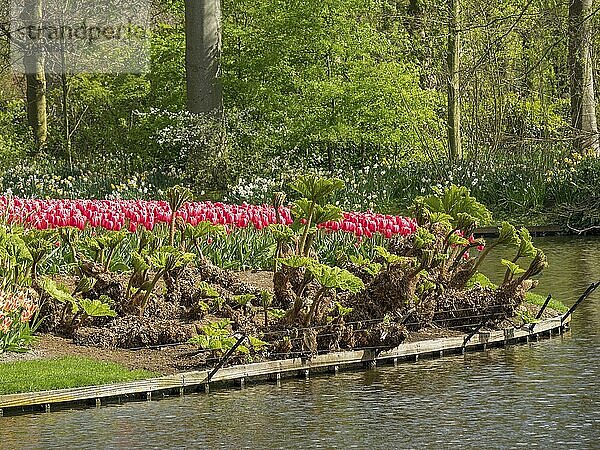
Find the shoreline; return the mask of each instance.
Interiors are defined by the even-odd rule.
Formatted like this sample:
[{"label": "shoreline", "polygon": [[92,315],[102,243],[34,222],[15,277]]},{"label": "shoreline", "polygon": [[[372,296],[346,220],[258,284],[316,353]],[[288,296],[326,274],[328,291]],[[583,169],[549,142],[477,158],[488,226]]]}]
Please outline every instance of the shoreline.
[{"label": "shoreline", "polygon": [[49,412],[59,409],[79,407],[99,407],[105,404],[154,399],[196,392],[210,392],[211,388],[233,386],[244,387],[248,381],[265,382],[280,382],[282,378],[302,377],[308,379],[312,373],[336,373],[341,370],[351,370],[357,368],[374,368],[378,365],[394,364],[426,358],[434,358],[471,351],[484,351],[488,348],[505,346],[562,333],[569,328],[571,317],[561,315],[536,323],[533,327],[509,328],[492,331],[482,331],[474,334],[402,343],[393,349],[382,351],[367,349],[321,354],[310,358],[295,358],[229,366],[221,369],[209,379],[210,370],[184,372],[140,381],[94,386],[4,395],[0,395],[0,416],[41,412]]}]

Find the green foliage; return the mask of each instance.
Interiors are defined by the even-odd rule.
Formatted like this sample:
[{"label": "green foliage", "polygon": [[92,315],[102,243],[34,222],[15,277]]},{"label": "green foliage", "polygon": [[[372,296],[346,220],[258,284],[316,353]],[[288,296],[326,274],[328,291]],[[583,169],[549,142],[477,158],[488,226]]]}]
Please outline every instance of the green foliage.
[{"label": "green foliage", "polygon": [[499,236],[496,242],[496,245],[520,245],[520,239],[515,227],[508,222],[504,221],[499,229]]},{"label": "green foliage", "polygon": [[203,255],[201,246],[209,237],[226,236],[225,226],[218,224],[213,224],[209,221],[203,221],[194,226],[186,223],[183,235],[184,246],[186,251],[191,251],[193,247],[198,253],[201,259]]},{"label": "green foliage", "polygon": [[466,229],[472,226],[482,225],[486,225],[491,222],[491,214],[489,210],[474,197],[470,195],[469,189],[463,186],[457,186],[453,184],[444,189],[434,188],[434,195],[424,197],[420,197],[415,200],[415,209],[424,208],[431,214],[435,214],[435,220],[451,217],[451,223],[455,229]]},{"label": "green foliage", "polygon": [[85,315],[92,317],[116,317],[117,313],[111,309],[110,304],[106,303],[106,299],[102,300],[90,300],[83,297],[79,302],[79,303]]},{"label": "green foliage", "polygon": [[234,302],[241,306],[246,306],[251,304],[252,299],[256,297],[252,294],[242,294],[240,295],[234,295],[232,298]]},{"label": "green foliage", "polygon": [[335,302],[335,306],[337,314],[341,317],[345,317],[350,314],[353,310],[353,308],[349,307],[344,307],[341,303],[337,302]]},{"label": "green foliage", "polygon": [[[531,291],[527,291],[525,299],[527,303],[541,307],[546,302],[546,297],[542,296]],[[563,314],[567,312],[569,308],[565,305],[559,300],[552,298],[549,303],[548,307],[557,312]]]},{"label": "green foliage", "polygon": [[193,201],[193,196],[191,192],[187,187],[177,186],[170,188],[166,191],[166,196],[173,215],[187,202]]},{"label": "green foliage", "polygon": [[520,310],[515,314],[521,319],[524,324],[530,324],[539,322],[539,320],[536,320],[534,315],[533,315],[527,310]]},{"label": "green foliage", "polygon": [[525,273],[525,269],[522,268],[517,264],[505,259],[501,259],[501,264],[507,267],[512,277],[516,276],[521,275]]},{"label": "green foliage", "polygon": [[[290,184],[291,188],[307,199],[306,203],[307,207],[311,203],[323,204],[329,197],[337,191],[344,189],[345,186],[342,180],[334,178],[328,179],[315,174],[309,174],[298,177],[295,181]],[[306,212],[308,216],[308,207]]]},{"label": "green foliage", "polygon": [[495,285],[491,282],[487,276],[480,272],[476,272],[470,279],[466,286],[467,288],[471,288],[476,284],[477,284],[482,287],[495,287]]},{"label": "green foliage", "polygon": [[204,281],[201,281],[198,285],[197,287],[199,295],[205,298],[216,298],[220,296],[219,292],[212,286],[208,283]]},{"label": "green foliage", "polygon": [[65,305],[65,309],[68,306],[73,316],[71,320],[71,324],[75,323],[75,319],[81,317],[82,321],[89,317],[116,317],[117,313],[112,309],[108,299],[105,295],[99,299],[93,300],[85,298],[80,298],[73,295],[70,291],[68,287],[49,278],[43,278],[40,283],[41,290],[54,300]]},{"label": "green foliage", "polygon": [[316,226],[321,223],[332,220],[339,220],[342,216],[341,209],[334,205],[326,203],[331,195],[345,187],[341,180],[334,178],[325,178],[315,174],[309,174],[297,177],[290,185],[290,187],[304,196],[293,204],[291,209],[295,220],[294,225],[296,229],[302,228],[302,234],[297,249],[297,253],[302,256],[309,256],[312,243],[317,230]]},{"label": "green foliage", "polygon": [[527,257],[531,258],[535,257],[536,251],[535,247],[533,245],[531,236],[528,230],[524,227],[519,230],[519,237],[520,241],[519,243],[519,247],[516,258]]},{"label": "green foliage", "polygon": [[23,239],[23,231],[17,228],[6,228],[0,224],[0,290],[11,290],[20,287],[26,286],[30,284],[30,275],[33,261],[33,257],[30,252],[27,245]]},{"label": "green foliage", "polygon": [[77,301],[70,292],[69,288],[62,283],[56,282],[49,278],[43,278],[40,282],[40,286],[43,291],[53,299],[61,303],[70,305],[73,314],[79,312],[79,306]]},{"label": "green foliage", "polygon": [[[231,322],[227,318],[207,324],[201,327],[201,333],[189,340],[190,343],[195,344],[204,349],[212,350],[216,353],[221,354],[225,353],[235,345],[239,338],[233,335],[230,329]],[[269,344],[257,338],[249,336],[247,340],[254,351],[261,351]],[[250,348],[243,344],[237,347],[236,351],[243,354],[249,354]]]},{"label": "green foliage", "polygon": [[361,279],[355,276],[346,270],[338,267],[331,267],[324,264],[313,263],[313,264],[308,265],[308,269],[321,286],[328,289],[338,289],[343,291],[347,291],[352,293],[356,293],[364,289],[365,285]]},{"label": "green foliage", "polygon": [[414,235],[414,245],[416,249],[423,249],[429,246],[434,243],[436,239],[433,233],[422,227],[418,227]]},{"label": "green foliage", "polygon": [[[356,255],[350,255],[349,260],[354,264],[361,267],[368,273],[373,276],[375,276],[382,270],[382,264],[373,262],[362,255],[354,256]],[[386,250],[382,247],[378,247],[383,248],[384,252]]]},{"label": "green foliage", "polygon": [[110,270],[115,256],[122,246],[128,235],[128,230],[114,231],[107,231],[97,235],[87,236],[80,240],[77,235],[70,238],[75,241],[74,246],[81,254],[84,260],[81,262],[92,261],[102,266],[106,272]]},{"label": "green foliage", "polygon": [[379,256],[381,256],[387,262],[388,266],[407,262],[407,257],[403,256],[396,255],[389,252],[385,247],[381,246],[375,246],[375,250]]}]

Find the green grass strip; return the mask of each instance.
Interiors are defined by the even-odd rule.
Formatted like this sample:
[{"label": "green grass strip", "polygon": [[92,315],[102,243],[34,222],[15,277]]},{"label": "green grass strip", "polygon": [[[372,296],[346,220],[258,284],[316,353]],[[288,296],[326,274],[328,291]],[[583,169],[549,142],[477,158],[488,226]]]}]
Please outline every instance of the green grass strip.
[{"label": "green grass strip", "polygon": [[[532,292],[527,292],[525,299],[527,303],[539,306],[541,307],[545,303],[546,297]],[[549,303],[548,307],[562,314],[566,313],[569,308],[560,301],[556,299],[552,298]]]},{"label": "green grass strip", "polygon": [[122,382],[133,381],[155,377],[159,374],[143,370],[130,370],[116,363],[96,360],[87,358],[69,356],[55,359],[43,360],[34,360],[0,363],[0,394],[8,394],[87,386],[100,385]]}]

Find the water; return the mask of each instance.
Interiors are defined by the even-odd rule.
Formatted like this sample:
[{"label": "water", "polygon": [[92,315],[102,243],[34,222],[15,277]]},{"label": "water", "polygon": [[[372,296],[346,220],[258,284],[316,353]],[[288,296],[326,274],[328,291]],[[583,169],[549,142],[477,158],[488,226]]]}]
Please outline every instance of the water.
[{"label": "water", "polygon": [[[381,367],[374,371],[345,373],[302,381],[285,379],[281,385],[250,385],[246,390],[230,390],[155,401],[83,410],[1,418],[0,423],[0,448],[233,448],[298,448],[472,448],[544,447],[549,448],[600,448],[600,293],[596,293],[576,311],[571,331],[561,337],[529,344],[391,367]],[[591,283],[600,279],[600,239],[550,238],[536,241],[547,253],[551,266],[542,277],[539,292],[549,292],[570,302]],[[491,260],[485,269],[492,272],[495,266]]]}]

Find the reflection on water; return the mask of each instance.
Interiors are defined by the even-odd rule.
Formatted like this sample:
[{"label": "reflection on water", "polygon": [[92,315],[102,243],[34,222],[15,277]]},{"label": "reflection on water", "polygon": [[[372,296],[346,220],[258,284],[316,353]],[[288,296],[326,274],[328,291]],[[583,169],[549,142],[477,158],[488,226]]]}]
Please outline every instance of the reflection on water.
[{"label": "reflection on water", "polygon": [[[383,448],[458,447],[465,448],[535,447],[598,448],[600,437],[600,294],[596,293],[577,311],[572,324],[572,331],[561,337],[525,345],[391,367],[369,371],[314,378],[309,381],[285,380],[280,388],[274,385],[255,385],[244,390],[216,391],[208,395],[193,395],[154,402],[129,404],[79,411],[68,411],[0,419],[0,448],[235,448]],[[539,293],[551,292],[557,297],[571,303],[590,283],[600,279],[600,239],[549,238],[537,241],[547,254],[551,266],[541,278]],[[495,269],[491,260],[485,268],[488,274]]]}]

